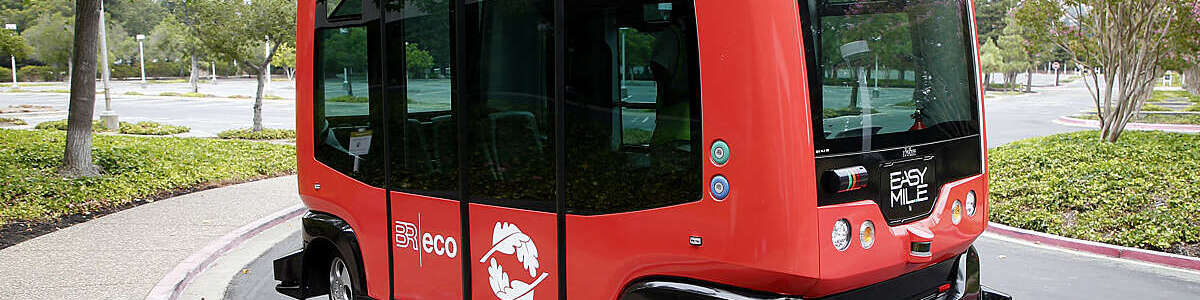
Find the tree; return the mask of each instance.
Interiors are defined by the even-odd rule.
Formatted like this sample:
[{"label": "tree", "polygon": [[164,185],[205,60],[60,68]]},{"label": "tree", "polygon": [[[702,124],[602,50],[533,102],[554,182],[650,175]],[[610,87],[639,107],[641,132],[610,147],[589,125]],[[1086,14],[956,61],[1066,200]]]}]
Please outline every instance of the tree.
[{"label": "tree", "polygon": [[1157,0],[1027,0],[1016,9],[1016,15],[1025,25],[1043,27],[1040,31],[1049,33],[1048,38],[1058,46],[1068,50],[1076,64],[1103,70],[1102,74],[1094,72],[1087,74],[1087,86],[1096,106],[1100,123],[1100,142],[1117,142],[1127,123],[1138,113],[1149,97],[1157,79],[1164,70],[1162,63],[1170,54],[1185,51],[1200,42],[1194,30],[1200,10],[1195,1]]},{"label": "tree", "polygon": [[288,79],[293,81],[294,79],[296,64],[296,50],[294,45],[286,44],[280,46],[273,61],[270,65],[284,69]]},{"label": "tree", "polygon": [[40,16],[30,27],[23,32],[23,38],[28,41],[33,50],[34,57],[43,62],[53,66],[57,69],[61,70],[71,65],[72,44],[74,32],[74,24],[71,19],[61,14],[54,13]]},{"label": "tree", "polygon": [[981,64],[983,68],[985,87],[991,84],[991,74],[1002,72],[1003,63],[1003,59],[1001,55],[1001,51],[994,41],[988,40],[980,49]]},{"label": "tree", "polygon": [[1015,47],[1024,53],[1023,57],[1025,61],[1023,65],[1026,76],[1025,92],[1031,92],[1032,78],[1032,70],[1038,65],[1041,58],[1052,51],[1051,44],[1046,37],[1048,33],[1042,30],[1046,29],[1036,26],[1032,26],[1015,17],[1010,16],[1004,19],[1007,24],[1002,31],[1002,37],[1009,37],[1007,44],[1011,47]]},{"label": "tree", "polygon": [[977,10],[976,17],[976,22],[980,43],[985,44],[990,41],[994,42],[998,37],[1007,24],[1006,19],[1010,10],[1014,4],[1014,0],[993,0],[989,1],[976,1]]},{"label": "tree", "polygon": [[[266,70],[269,66],[280,46],[295,40],[295,20],[296,2],[292,0],[256,0],[252,2],[240,0],[193,0],[190,5],[194,7],[195,17],[197,21],[198,41],[219,60],[228,61],[238,61],[254,74],[258,81],[253,114],[253,131],[263,130],[261,112],[264,89],[267,78]],[[267,53],[263,53],[263,44],[268,41],[273,41]]]},{"label": "tree", "polygon": [[[33,50],[26,43],[23,37],[22,37],[15,32],[10,30],[0,31],[0,57],[14,56],[19,59],[22,59],[28,56]],[[11,66],[14,68],[17,66]]]},{"label": "tree", "polygon": [[93,163],[91,154],[92,140],[92,118],[95,102],[96,55],[98,36],[98,26],[100,14],[100,0],[77,0],[76,5],[74,48],[79,55],[72,55],[73,67],[68,117],[68,126],[64,153],[63,164],[58,170],[61,175],[73,178],[99,176],[100,168]]},{"label": "tree", "polygon": [[407,70],[411,78],[427,78],[429,71],[434,65],[434,57],[427,51],[423,50],[415,43],[409,43],[406,47]]},{"label": "tree", "polygon": [[198,37],[200,33],[197,24],[195,7],[187,0],[164,0],[163,4],[167,7],[171,17],[162,21],[166,25],[160,24],[167,27],[163,30],[170,30],[174,35],[169,37],[178,41],[179,49],[185,52],[190,61],[189,82],[194,93],[198,93],[199,69],[199,56],[202,46]]},{"label": "tree", "polygon": [[1007,30],[1002,35],[997,38],[997,44],[1000,50],[999,55],[1001,59],[1001,63],[999,67],[1004,76],[1004,82],[1009,91],[1015,90],[1017,85],[1016,80],[1017,74],[1027,71],[1031,67],[1029,55],[1026,51],[1023,46],[1026,41],[1013,30]]}]

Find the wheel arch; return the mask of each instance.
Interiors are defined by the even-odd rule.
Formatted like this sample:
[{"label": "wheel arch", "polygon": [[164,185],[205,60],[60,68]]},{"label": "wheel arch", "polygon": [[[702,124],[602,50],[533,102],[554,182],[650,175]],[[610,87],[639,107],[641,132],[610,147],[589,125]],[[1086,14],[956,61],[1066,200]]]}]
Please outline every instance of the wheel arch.
[{"label": "wheel arch", "polygon": [[311,211],[302,218],[303,236],[305,246],[303,262],[304,278],[307,287],[317,295],[325,294],[329,287],[327,276],[329,265],[335,255],[342,257],[356,280],[354,287],[360,295],[366,295],[367,281],[363,264],[362,253],[355,231],[350,224],[343,219],[328,213],[316,211]]}]

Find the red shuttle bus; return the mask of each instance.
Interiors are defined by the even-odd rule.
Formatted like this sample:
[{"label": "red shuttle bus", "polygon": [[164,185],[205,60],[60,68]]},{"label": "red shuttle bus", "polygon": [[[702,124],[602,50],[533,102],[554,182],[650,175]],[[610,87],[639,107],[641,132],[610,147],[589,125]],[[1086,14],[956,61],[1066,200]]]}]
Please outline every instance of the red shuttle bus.
[{"label": "red shuttle bus", "polygon": [[297,115],[300,197],[311,211],[303,217],[303,249],[274,261],[278,292],[300,299],[328,294],[330,299],[864,299],[992,299],[1006,296],[982,289],[974,242],[988,222],[986,151],[973,3],[967,0],[375,0],[300,0],[297,27]]}]

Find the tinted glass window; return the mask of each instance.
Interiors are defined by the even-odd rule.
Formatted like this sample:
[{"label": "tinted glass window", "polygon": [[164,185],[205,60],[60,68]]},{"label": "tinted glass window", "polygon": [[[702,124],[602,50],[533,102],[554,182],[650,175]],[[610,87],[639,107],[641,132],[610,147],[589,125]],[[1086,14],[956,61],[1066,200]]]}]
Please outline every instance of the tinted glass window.
[{"label": "tinted glass window", "polygon": [[469,129],[466,147],[468,165],[464,166],[471,201],[504,206],[547,211],[555,211],[554,184],[554,122],[552,101],[554,56],[552,0],[491,0],[487,1],[468,1],[463,17],[465,21],[465,39],[462,75],[467,111],[461,113]]},{"label": "tinted glass window", "polygon": [[353,26],[347,27],[317,29],[316,34],[316,57],[314,75],[314,113],[315,155],[318,160],[339,171],[366,183],[378,186],[382,184],[383,174],[381,164],[383,153],[383,141],[377,137],[382,123],[379,118],[382,114],[377,97],[379,93],[371,88],[373,82],[377,82],[376,73],[371,67],[370,45],[377,45],[370,32],[376,32],[373,26]]},{"label": "tinted glass window", "polygon": [[595,0],[566,0],[566,93],[565,122],[567,206],[572,213],[589,214],[639,210],[699,200],[702,188],[700,134],[700,101],[695,20],[691,1],[644,2]]},{"label": "tinted glass window", "polygon": [[458,131],[455,112],[452,108],[450,62],[451,55],[449,1],[406,1],[392,0],[387,7],[387,63],[388,75],[386,89],[388,97],[391,173],[392,187],[399,191],[446,198],[456,198],[458,169]]},{"label": "tinted glass window", "polygon": [[811,94],[814,101],[814,122],[817,126],[817,149],[820,154],[854,151],[867,151],[935,141],[978,133],[977,105],[974,58],[966,15],[966,0],[923,0],[898,2],[860,1],[811,1],[805,5],[811,18],[806,18],[809,59],[813,83]]}]

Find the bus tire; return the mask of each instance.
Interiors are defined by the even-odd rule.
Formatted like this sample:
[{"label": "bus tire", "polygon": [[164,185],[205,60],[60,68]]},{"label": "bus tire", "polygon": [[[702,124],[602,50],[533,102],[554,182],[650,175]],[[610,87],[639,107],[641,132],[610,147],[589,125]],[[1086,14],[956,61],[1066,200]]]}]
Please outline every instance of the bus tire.
[{"label": "bus tire", "polygon": [[[347,299],[357,299],[367,295],[365,278],[362,257],[355,232],[347,222],[331,214],[320,212],[310,212],[302,218],[304,237],[306,245],[304,257],[305,274],[304,281],[309,292],[306,296],[315,296],[329,293],[334,290],[333,282],[330,276],[338,262],[345,268],[345,276],[350,280],[344,280],[350,292]],[[338,299],[331,294],[329,299]]]},{"label": "bus tire", "polygon": [[328,296],[330,300],[353,300],[357,294],[356,283],[355,276],[350,270],[345,260],[344,261],[340,255],[335,257],[330,261],[328,274],[329,286]]}]

